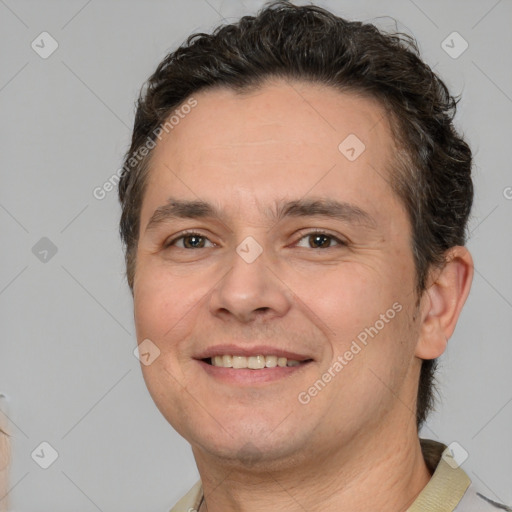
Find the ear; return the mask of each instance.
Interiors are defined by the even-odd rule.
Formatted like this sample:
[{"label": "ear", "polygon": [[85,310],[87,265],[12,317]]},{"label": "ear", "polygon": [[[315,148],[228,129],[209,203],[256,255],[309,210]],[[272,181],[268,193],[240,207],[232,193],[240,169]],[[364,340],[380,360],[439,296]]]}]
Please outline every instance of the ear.
[{"label": "ear", "polygon": [[420,303],[421,318],[420,333],[415,353],[416,357],[423,359],[435,359],[445,351],[447,343],[455,328],[460,313],[469,293],[474,273],[474,266],[472,257],[469,251],[464,246],[456,246],[449,249],[445,254],[446,264],[440,269],[433,269],[429,275],[427,288],[423,293]]}]

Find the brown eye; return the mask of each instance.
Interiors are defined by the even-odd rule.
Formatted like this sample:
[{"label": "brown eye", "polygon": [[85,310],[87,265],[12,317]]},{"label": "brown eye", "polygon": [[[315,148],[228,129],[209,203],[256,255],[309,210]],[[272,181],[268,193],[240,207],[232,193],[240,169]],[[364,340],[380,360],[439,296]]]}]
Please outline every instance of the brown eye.
[{"label": "brown eye", "polygon": [[323,248],[328,247],[330,246],[330,242],[332,237],[322,234],[312,234],[314,235],[309,235],[309,243],[314,247],[319,247]]},{"label": "brown eye", "polygon": [[[322,232],[312,232],[304,236],[299,240],[306,240],[307,248],[327,249],[333,247],[332,242],[335,242],[334,246],[339,245],[343,246],[347,244],[335,236]],[[302,247],[304,247],[304,245],[297,244]]]},{"label": "brown eye", "polygon": [[[192,249],[205,248],[206,246],[207,237],[205,237],[197,233],[188,233],[175,238],[166,244],[165,247],[175,246],[182,249]],[[211,246],[214,245],[210,242]]]},{"label": "brown eye", "polygon": [[195,235],[188,235],[183,237],[183,243],[185,248],[200,248],[204,247],[204,237]]}]

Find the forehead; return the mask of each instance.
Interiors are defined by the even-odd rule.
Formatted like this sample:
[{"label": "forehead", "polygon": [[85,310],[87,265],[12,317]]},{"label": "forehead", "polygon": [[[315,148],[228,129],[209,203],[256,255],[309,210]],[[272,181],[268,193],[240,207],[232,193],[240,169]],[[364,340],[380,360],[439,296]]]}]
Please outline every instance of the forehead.
[{"label": "forehead", "polygon": [[141,227],[157,206],[164,204],[170,195],[193,199],[199,198],[217,204],[237,215],[243,210],[249,220],[249,204],[264,208],[284,198],[299,199],[312,192],[317,196],[327,196],[342,200],[358,199],[376,213],[376,202],[384,205],[396,199],[389,185],[389,168],[393,160],[394,144],[386,111],[376,100],[312,83],[275,81],[242,95],[228,88],[208,89],[192,96],[198,104],[162,137],[152,154],[146,196],[143,203]]}]

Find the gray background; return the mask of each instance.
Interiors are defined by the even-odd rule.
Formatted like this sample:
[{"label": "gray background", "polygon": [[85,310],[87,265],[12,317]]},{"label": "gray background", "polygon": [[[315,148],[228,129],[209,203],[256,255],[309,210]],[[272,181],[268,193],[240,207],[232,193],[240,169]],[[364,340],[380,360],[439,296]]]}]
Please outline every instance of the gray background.
[{"label": "gray background", "polygon": [[[166,511],[198,478],[190,449],[161,416],[145,388],[138,361],[134,356],[135,341],[131,296],[123,276],[123,256],[116,228],[120,211],[115,190],[99,201],[92,193],[117,171],[128,144],[138,89],[166,53],[192,32],[210,30],[224,18],[229,20],[254,10],[264,2],[207,0],[155,1],[53,1],[0,0],[1,69],[0,73],[1,151],[0,225],[2,240],[0,275],[1,354],[0,363],[0,391],[10,397],[5,411],[13,441],[13,462],[9,485],[12,510],[33,512]],[[510,159],[512,100],[511,32],[512,4],[511,0],[445,1],[396,0],[384,3],[376,1],[317,1],[347,18],[366,20],[392,30],[396,18],[399,29],[413,34],[418,39],[424,59],[445,79],[453,93],[463,93],[457,120],[475,154],[474,180],[476,191],[469,244],[476,268],[472,291],[443,361],[439,379],[443,399],[422,435],[447,442],[457,441],[470,454],[462,466],[490,497],[512,503],[512,367],[512,290],[511,253],[512,177]],[[48,59],[41,58],[30,46],[43,30],[49,32],[60,46]],[[456,60],[446,53],[440,43],[456,30],[470,45]],[[30,455],[45,440],[60,454],[48,469],[42,469]],[[58,249],[54,256],[32,250],[46,236]]]}]

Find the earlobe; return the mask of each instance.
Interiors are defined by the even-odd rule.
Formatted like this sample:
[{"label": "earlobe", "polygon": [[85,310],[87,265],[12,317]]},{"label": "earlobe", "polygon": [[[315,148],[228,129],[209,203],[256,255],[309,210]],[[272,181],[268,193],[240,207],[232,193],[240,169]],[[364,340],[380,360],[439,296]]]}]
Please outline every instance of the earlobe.
[{"label": "earlobe", "polygon": [[421,317],[420,332],[415,354],[420,359],[433,359],[438,357],[445,351],[448,340],[452,335],[461,311],[470,291],[474,270],[473,259],[467,248],[462,246],[454,246],[445,253],[446,263],[441,269],[433,269],[429,277],[430,281],[427,288],[424,292],[420,303]]}]

